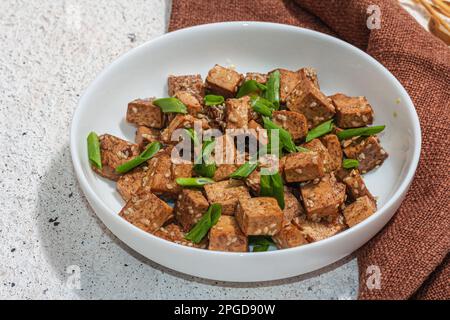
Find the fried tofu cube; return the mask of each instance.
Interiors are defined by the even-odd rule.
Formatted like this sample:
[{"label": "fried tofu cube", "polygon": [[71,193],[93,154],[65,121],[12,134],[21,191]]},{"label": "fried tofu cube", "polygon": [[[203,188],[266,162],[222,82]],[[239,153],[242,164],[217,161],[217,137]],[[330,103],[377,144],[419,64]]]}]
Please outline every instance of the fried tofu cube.
[{"label": "fried tofu cube", "polygon": [[343,155],[343,154],[340,142],[338,138],[335,134],[328,134],[324,136],[319,139],[326,148],[330,157],[330,161],[329,167],[330,171],[334,171],[338,170],[342,167]]},{"label": "fried tofu cube", "polygon": [[345,176],[342,180],[344,184],[345,184],[347,188],[347,192],[351,200],[355,200],[360,197],[367,196],[373,201],[375,202],[375,199],[367,188],[361,175],[360,175],[358,170],[352,170],[350,173]]},{"label": "fried tofu cube", "polygon": [[173,209],[165,202],[150,192],[144,192],[142,191],[137,194],[132,196],[120,212],[119,215],[126,220],[144,231],[152,233],[159,229],[164,223],[173,217]]},{"label": "fried tofu cube", "polygon": [[154,98],[147,99],[138,99],[131,102],[128,105],[126,120],[130,123],[134,124],[138,126],[144,126],[158,129],[163,128],[164,124],[164,115],[160,108],[153,104]]},{"label": "fried tofu cube", "polygon": [[271,197],[258,197],[254,198],[240,198],[237,208],[236,214],[236,218],[243,233],[247,235],[268,235],[272,236],[276,234],[281,230],[283,221],[283,212],[279,206],[277,200]]},{"label": "fried tofu cube", "polygon": [[177,92],[182,91],[186,91],[191,93],[201,98],[203,98],[205,94],[205,90],[202,78],[200,74],[193,75],[179,75],[181,76],[170,75],[168,78],[168,92],[169,96],[174,96]]},{"label": "fried tofu cube", "polygon": [[99,137],[101,155],[102,169],[92,166],[92,169],[98,174],[104,177],[114,181],[118,181],[120,174],[116,173],[115,169],[119,166],[129,161],[135,157],[139,154],[139,148],[137,144],[133,144],[129,142],[109,134],[104,134]]},{"label": "fried tofu cube", "polygon": [[284,167],[284,174],[286,182],[303,182],[315,179],[324,176],[325,172],[322,156],[318,152],[312,151],[306,152],[299,152],[291,154],[285,156]]},{"label": "fried tofu cube", "polygon": [[280,101],[281,103],[285,103],[288,96],[296,86],[301,79],[301,76],[299,72],[289,70],[285,69],[275,69],[269,73],[269,75],[274,72],[278,70],[280,73]]},{"label": "fried tofu cube", "polygon": [[290,224],[292,220],[296,217],[304,214],[304,210],[302,206],[299,201],[292,192],[289,191],[287,187],[285,187],[284,195],[285,207],[283,210],[283,225],[285,226]]},{"label": "fried tofu cube", "polygon": [[216,64],[209,72],[206,81],[206,86],[209,91],[215,94],[224,96],[226,98],[231,98],[235,96],[241,83],[243,79],[243,75],[230,68],[226,68]]},{"label": "fried tofu cube", "polygon": [[370,216],[376,211],[376,207],[371,199],[367,195],[359,198],[354,202],[349,205],[344,209],[343,214],[345,218],[346,224],[351,227],[361,222],[366,219]]},{"label": "fried tofu cube", "polygon": [[309,220],[304,216],[300,216],[293,219],[293,224],[299,228],[302,233],[310,243],[319,241],[328,238],[337,234],[341,232],[346,229],[346,227],[343,221],[344,219],[342,215],[340,215],[331,221],[332,222],[324,221],[316,222]]},{"label": "fried tofu cube", "polygon": [[[162,131],[161,136],[161,140],[165,143],[170,144],[174,142],[179,142],[175,140],[177,139],[172,140],[172,136],[174,132],[178,129],[183,128],[194,128],[196,120],[203,129],[208,129],[209,125],[205,119],[198,119],[188,114],[177,114],[170,122],[168,126]],[[178,137],[173,137],[176,138]]]},{"label": "fried tofu cube", "polygon": [[301,231],[293,224],[289,223],[289,224],[284,226],[276,235],[272,236],[272,238],[278,249],[284,249],[291,248],[303,245],[308,243]]},{"label": "fried tofu cube", "polygon": [[333,171],[334,167],[334,163],[328,150],[322,143],[319,139],[314,139],[309,142],[302,145],[309,150],[317,152],[320,156],[323,162],[323,165],[326,173]]},{"label": "fried tofu cube", "polygon": [[238,252],[248,252],[248,239],[246,235],[242,233],[236,220],[234,216],[226,216],[222,215],[216,225],[211,228],[209,234],[209,250],[219,251]]},{"label": "fried tofu cube", "polygon": [[261,179],[260,178],[260,174],[259,170],[255,170],[245,179],[245,183],[252,192],[253,194],[258,195],[259,195],[260,191],[260,183]]},{"label": "fried tofu cube", "polygon": [[[138,167],[131,171],[120,176],[117,182],[116,187],[119,193],[126,202],[134,195],[138,192],[142,185],[143,178],[145,177],[146,173],[143,167]],[[149,167],[144,167],[147,169]]]},{"label": "fried tofu cube", "polygon": [[204,186],[207,198],[210,204],[218,203],[222,205],[222,215],[234,215],[236,210],[237,205],[240,198],[248,199],[250,196],[248,190],[242,181],[236,180],[225,180],[227,181],[222,181],[211,184],[208,184]]},{"label": "fried tofu cube", "polygon": [[329,175],[326,175],[320,179],[319,183],[311,182],[300,187],[304,206],[308,218],[313,221],[318,221],[324,218],[330,221],[339,215],[339,209],[345,201],[346,193],[346,189],[344,184],[337,182],[333,174]]},{"label": "fried tofu cube", "polygon": [[154,235],[171,242],[186,246],[199,248],[204,249],[207,247],[207,240],[202,240],[200,243],[196,244],[190,241],[185,239],[185,233],[179,225],[172,223],[162,227],[153,233]]},{"label": "fried tofu cube", "polygon": [[374,115],[372,108],[365,97],[361,96],[355,97],[349,97],[343,94],[339,93],[332,96],[331,97],[333,103],[335,107],[336,113],[336,124],[341,128],[350,128],[361,127],[372,124]]},{"label": "fried tofu cube", "polygon": [[278,111],[273,111],[273,119],[274,123],[280,126],[289,132],[294,140],[299,140],[305,138],[308,132],[308,125],[307,120],[304,115],[297,112],[285,110]]},{"label": "fried tofu cube", "polygon": [[200,100],[198,95],[195,95],[195,94],[188,91],[177,91],[174,96],[176,98],[179,100],[186,106],[188,113],[194,116],[203,111],[203,108],[201,100]]},{"label": "fried tofu cube", "polygon": [[244,129],[248,128],[249,116],[249,112],[251,108],[250,103],[250,97],[246,96],[239,99],[227,99],[225,105],[226,120],[227,126],[226,124],[226,129]]},{"label": "fried tofu cube", "polygon": [[176,203],[175,210],[175,216],[177,220],[182,226],[184,231],[188,232],[200,219],[208,209],[209,203],[203,195],[201,191],[197,190],[187,189],[183,189],[179,195]]},{"label": "fried tofu cube", "polygon": [[229,175],[235,171],[239,167],[236,165],[237,157],[237,151],[234,142],[234,137],[225,134],[215,139],[215,147],[213,153],[214,160],[217,166],[217,168],[213,178],[215,181],[219,181],[227,179]]},{"label": "fried tofu cube", "polygon": [[212,178],[215,181],[222,181],[228,179],[231,174],[238,169],[239,166],[238,166],[234,164],[220,164],[222,165],[218,165],[216,170]]},{"label": "fried tofu cube", "polygon": [[247,72],[245,76],[244,81],[254,80],[261,84],[266,84],[267,80],[267,74],[260,73],[254,72]]},{"label": "fried tofu cube", "polygon": [[143,151],[147,146],[149,144],[160,140],[160,130],[155,129],[146,127],[144,126],[139,126],[136,132],[135,139],[136,144],[138,144],[141,151]]},{"label": "fried tofu cube", "polygon": [[347,158],[356,159],[360,162],[358,168],[363,174],[381,165],[388,156],[387,152],[383,149],[379,142],[378,138],[375,136],[371,136],[369,137],[355,142],[344,148],[343,151]]},{"label": "fried tofu cube", "polygon": [[289,110],[303,114],[308,121],[308,127],[312,128],[327,120],[332,119],[335,113],[335,108],[328,98],[309,80],[302,79],[292,91],[287,98],[286,105]]},{"label": "fried tofu cube", "polygon": [[307,67],[299,70],[298,71],[302,80],[308,80],[312,82],[314,86],[316,86],[319,90],[320,88],[320,86],[318,80],[317,71],[313,68]]},{"label": "fried tofu cube", "polygon": [[148,162],[148,168],[146,176],[143,179],[143,187],[158,195],[163,196],[169,199],[175,199],[182,189],[176,182],[176,178],[183,178],[192,177],[193,169],[193,165],[190,163],[184,163],[176,164],[171,162],[171,148],[168,148],[161,151],[151,159]]}]

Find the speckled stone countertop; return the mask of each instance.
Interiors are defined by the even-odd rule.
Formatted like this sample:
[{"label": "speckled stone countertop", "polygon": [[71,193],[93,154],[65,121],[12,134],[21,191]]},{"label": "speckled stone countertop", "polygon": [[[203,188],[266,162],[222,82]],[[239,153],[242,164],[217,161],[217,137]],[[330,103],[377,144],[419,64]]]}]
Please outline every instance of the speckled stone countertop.
[{"label": "speckled stone countertop", "polygon": [[11,0],[0,2],[0,148],[0,299],[259,299],[351,299],[356,297],[358,281],[356,260],[351,257],[314,273],[285,280],[262,283],[240,284],[209,281],[184,275],[165,268],[141,256],[130,249],[107,230],[87,203],[78,185],[72,168],[69,150],[69,126],[80,95],[100,71],[123,53],[165,32],[171,1],[157,0],[96,0]]}]

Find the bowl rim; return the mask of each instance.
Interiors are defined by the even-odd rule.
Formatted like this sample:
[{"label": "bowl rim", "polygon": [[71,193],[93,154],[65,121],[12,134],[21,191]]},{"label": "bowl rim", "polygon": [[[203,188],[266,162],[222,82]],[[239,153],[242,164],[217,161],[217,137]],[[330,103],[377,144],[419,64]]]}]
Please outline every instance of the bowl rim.
[{"label": "bowl rim", "polygon": [[[70,129],[70,150],[73,165],[77,179],[87,199],[97,216],[103,221],[90,201],[92,201],[111,216],[119,224],[123,225],[127,233],[132,233],[135,237],[140,236],[147,237],[153,241],[158,241],[162,245],[168,245],[176,249],[187,251],[191,250],[193,254],[208,256],[227,256],[234,257],[238,256],[250,258],[256,255],[278,256],[315,249],[317,247],[324,247],[340,239],[348,237],[369,225],[380,216],[387,213],[396,205],[398,200],[405,194],[414,177],[419,161],[422,145],[420,122],[412,100],[406,90],[392,73],[373,57],[349,43],[329,35],[309,29],[290,25],[267,22],[245,21],[231,21],[199,25],[178,30],[160,35],[128,51],[117,58],[99,73],[83,92],[74,111]],[[301,32],[349,49],[366,58],[392,80],[402,97],[402,102],[411,114],[413,137],[413,156],[410,164],[402,178],[403,180],[389,200],[371,216],[360,223],[331,237],[302,246],[280,250],[261,252],[233,252],[213,251],[185,246],[160,238],[137,227],[120,217],[117,213],[113,212],[95,192],[83,173],[83,169],[77,153],[78,127],[80,117],[85,108],[85,102],[96,87],[108,73],[118,65],[138,52],[159,42],[168,41],[172,38],[177,37],[200,30],[207,30],[212,31],[225,28],[234,29],[245,28],[248,27],[262,29],[266,28],[294,32]]]}]

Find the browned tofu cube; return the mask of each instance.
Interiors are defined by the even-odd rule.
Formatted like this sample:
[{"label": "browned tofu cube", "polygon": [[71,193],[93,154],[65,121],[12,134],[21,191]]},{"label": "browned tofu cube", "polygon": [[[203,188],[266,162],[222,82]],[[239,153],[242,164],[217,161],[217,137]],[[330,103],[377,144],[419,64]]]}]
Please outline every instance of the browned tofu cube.
[{"label": "browned tofu cube", "polygon": [[372,124],[374,115],[372,108],[365,97],[361,96],[355,97],[349,97],[343,94],[339,93],[332,96],[331,97],[333,103],[335,107],[336,113],[336,123],[339,127],[344,128],[348,128],[361,127]]},{"label": "browned tofu cube", "polygon": [[183,189],[179,195],[176,203],[175,212],[175,216],[177,220],[183,228],[183,230],[187,232],[197,223],[207,210],[209,206],[209,203],[203,195],[201,191],[189,189]]},{"label": "browned tofu cube", "polygon": [[206,115],[210,120],[210,124],[212,128],[216,128],[218,129],[225,130],[226,126],[225,115],[225,103],[224,103],[220,105],[210,106],[205,107],[206,112],[205,110]]},{"label": "browned tofu cube", "polygon": [[148,99],[138,99],[131,102],[128,105],[127,113],[126,118],[128,122],[134,124],[138,126],[143,126],[161,129],[164,125],[164,115],[160,108],[153,104],[154,98]]},{"label": "browned tofu cube", "polygon": [[182,91],[186,91],[191,93],[202,98],[203,98],[205,94],[205,90],[203,82],[201,75],[198,74],[194,75],[182,75],[178,76],[170,75],[168,78],[168,92],[169,96],[174,96],[177,92]]},{"label": "browned tofu cube", "polygon": [[334,167],[334,163],[328,150],[324,145],[319,139],[314,139],[309,142],[302,145],[309,150],[317,152],[320,156],[323,162],[324,169],[326,173],[333,171]]},{"label": "browned tofu cube", "polygon": [[177,91],[174,96],[176,98],[179,100],[186,106],[188,113],[194,116],[203,111],[203,108],[202,103],[198,95],[196,95],[188,91]]},{"label": "browned tofu cube", "polygon": [[226,98],[231,98],[235,96],[241,83],[244,76],[232,69],[223,67],[219,65],[215,65],[209,72],[206,81],[206,86],[209,91],[215,94],[224,96]]},{"label": "browned tofu cube", "polygon": [[212,179],[215,181],[220,181],[228,179],[231,174],[238,169],[239,166],[238,166],[234,164],[220,164],[222,165],[218,165],[216,170]]},{"label": "browned tofu cube", "polygon": [[146,174],[145,170],[148,170],[148,167],[139,167],[119,177],[117,181],[116,187],[119,193],[125,201],[128,201],[132,196],[136,194],[141,187],[143,179]]},{"label": "browned tofu cube", "polygon": [[236,180],[227,180],[209,184],[204,186],[207,198],[210,204],[217,203],[222,205],[222,215],[234,215],[235,213],[239,198],[242,198],[246,199],[251,197],[246,187],[242,181]]},{"label": "browned tofu cube", "polygon": [[301,76],[299,72],[289,70],[285,69],[276,69],[269,73],[269,74],[277,70],[280,72],[280,101],[281,103],[285,103],[288,96],[296,86],[301,79]]},{"label": "browned tofu cube", "polygon": [[273,111],[273,122],[280,126],[289,132],[294,140],[299,140],[305,138],[308,132],[308,127],[307,120],[304,115],[297,112],[285,110],[278,111]]},{"label": "browned tofu cube", "polygon": [[340,142],[338,138],[335,134],[328,134],[324,136],[319,139],[326,148],[330,157],[330,161],[329,167],[330,171],[334,171],[338,170],[342,167],[343,155]]},{"label": "browned tofu cube", "polygon": [[302,80],[308,80],[312,82],[314,86],[315,86],[319,89],[320,89],[317,73],[315,69],[314,68],[306,67],[308,68],[303,68],[299,70],[298,71]]},{"label": "browned tofu cube", "polygon": [[149,190],[158,195],[163,196],[169,199],[175,199],[181,191],[181,187],[176,182],[176,178],[184,178],[192,176],[193,169],[193,165],[190,163],[173,164],[171,160],[171,147],[161,151],[147,162],[149,163],[147,173],[143,180],[143,186],[145,190]]},{"label": "browned tofu cube", "polygon": [[207,247],[207,241],[206,239],[197,244],[185,239],[185,234],[180,226],[173,223],[171,223],[162,227],[158,230],[153,233],[154,235],[171,242],[186,246],[199,248],[204,249]]},{"label": "browned tofu cube", "polygon": [[129,222],[147,232],[153,233],[157,230],[167,221],[173,217],[173,209],[165,202],[150,192],[145,192],[141,191],[137,194],[132,196],[120,212],[119,215]]},{"label": "browned tofu cube", "polygon": [[104,134],[99,137],[101,156],[102,166],[102,170],[92,165],[92,168],[95,172],[104,177],[112,180],[117,181],[121,174],[116,173],[115,169],[119,166],[135,157],[139,154],[139,149],[138,145],[130,143],[129,142],[109,134]]},{"label": "browned tofu cube", "polygon": [[363,174],[381,165],[388,156],[386,152],[381,146],[377,137],[375,136],[370,136],[370,137],[363,139],[359,141],[356,141],[343,149],[344,153],[348,158],[352,159],[356,159],[360,162],[358,168]]},{"label": "browned tofu cube", "polygon": [[242,231],[248,236],[251,235],[269,235],[271,236],[276,234],[281,230],[283,221],[283,212],[280,208],[276,199],[271,197],[258,197],[254,198],[240,198],[236,213],[236,218]]},{"label": "browned tofu cube", "polygon": [[296,217],[304,214],[304,210],[298,199],[296,198],[294,194],[289,191],[287,187],[285,187],[284,195],[285,207],[283,210],[283,225],[285,226],[290,224],[292,220]]},{"label": "browned tofu cube", "polygon": [[239,99],[227,99],[225,104],[226,108],[225,110],[226,114],[226,129],[244,129],[248,128],[249,116],[249,112],[251,108],[250,103],[250,97],[246,96]]},{"label": "browned tofu cube", "polygon": [[136,144],[138,144],[141,151],[143,151],[147,146],[149,144],[160,140],[160,135],[161,131],[157,129],[150,128],[143,126],[139,126],[136,132],[135,139]]},{"label": "browned tofu cube", "polygon": [[364,196],[359,198],[354,202],[349,205],[344,209],[343,214],[345,218],[346,224],[351,227],[361,222],[366,219],[373,214],[376,210],[374,203],[368,196]]},{"label": "browned tofu cube", "polygon": [[350,173],[345,176],[342,180],[344,184],[345,184],[347,188],[347,192],[351,200],[355,200],[360,197],[364,196],[368,196],[371,200],[375,202],[375,199],[367,188],[361,175],[360,175],[358,170],[352,170]]},{"label": "browned tofu cube", "polygon": [[261,84],[266,84],[267,80],[267,74],[265,74],[254,72],[247,72],[245,76],[244,81],[254,80]]},{"label": "browned tofu cube", "polygon": [[236,220],[234,216],[224,216],[222,215],[216,225],[211,228],[209,234],[209,250],[219,251],[238,252],[248,252],[248,239],[246,235],[242,233]]},{"label": "browned tofu cube", "polygon": [[307,219],[303,216],[297,217],[293,219],[293,224],[297,226],[301,231],[306,238],[308,242],[316,242],[333,236],[346,229],[346,227],[343,221],[344,219],[342,215],[340,215],[330,222],[326,221],[315,222]]},{"label": "browned tofu cube", "polygon": [[260,191],[260,174],[259,170],[255,170],[245,179],[245,183],[252,192],[255,195],[259,195]]},{"label": "browned tofu cube", "polygon": [[336,179],[333,174],[322,177],[318,183],[311,182],[300,187],[304,206],[308,218],[313,221],[318,221],[324,218],[330,221],[339,215],[339,209],[345,201],[346,191],[345,185],[336,181]]},{"label": "browned tofu cube", "polygon": [[301,231],[293,224],[289,223],[289,224],[284,226],[276,235],[272,236],[272,238],[276,245],[278,249],[285,249],[300,246],[308,243]]},{"label": "browned tofu cube", "polygon": [[180,137],[178,135],[172,137],[173,133],[178,129],[183,128],[195,128],[195,122],[198,122],[202,129],[208,129],[209,127],[207,121],[204,119],[198,119],[188,114],[177,114],[170,122],[167,128],[164,129],[161,134],[161,140],[168,144],[178,143],[180,141],[176,139]]},{"label": "browned tofu cube", "polygon": [[311,128],[316,126],[323,122],[332,118],[335,113],[335,109],[333,105],[325,95],[309,80],[301,80],[292,91],[287,98],[286,105],[289,110],[298,112],[303,114],[308,121],[308,127]]},{"label": "browned tofu cube", "polygon": [[324,176],[325,172],[323,163],[323,159],[319,153],[314,151],[310,151],[308,152],[299,152],[287,155],[285,158],[284,167],[284,175],[287,182],[303,182],[315,179]]}]

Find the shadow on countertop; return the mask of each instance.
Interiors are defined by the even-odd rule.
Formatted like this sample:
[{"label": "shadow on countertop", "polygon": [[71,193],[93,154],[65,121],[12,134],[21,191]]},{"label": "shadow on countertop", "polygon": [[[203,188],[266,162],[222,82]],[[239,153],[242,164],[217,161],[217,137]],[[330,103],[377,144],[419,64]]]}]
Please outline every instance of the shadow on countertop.
[{"label": "shadow on countertop", "polygon": [[[167,275],[178,278],[173,283],[181,281],[185,285],[233,288],[263,288],[271,286],[280,286],[306,280],[331,271],[345,264],[355,257],[350,256],[322,269],[303,275],[282,280],[252,283],[238,283],[206,280],[177,272],[164,267],[148,259],[134,251],[112,234],[97,217],[87,202],[76,180],[71,161],[69,147],[65,146],[51,162],[50,166],[42,177],[38,188],[37,223],[42,250],[62,285],[66,285],[71,274],[72,266],[78,266],[80,270],[80,289],[67,288],[75,291],[82,299],[125,299],[129,298],[146,299],[154,299],[171,297],[169,293],[155,292],[163,290],[164,286],[169,287],[173,284],[167,282]],[[181,295],[172,298],[183,298]]]}]

